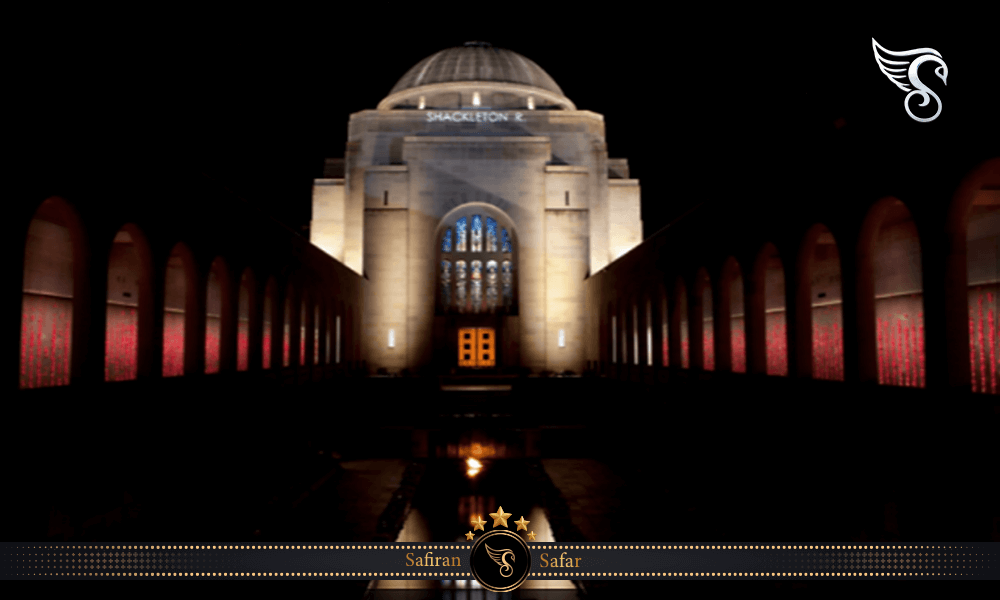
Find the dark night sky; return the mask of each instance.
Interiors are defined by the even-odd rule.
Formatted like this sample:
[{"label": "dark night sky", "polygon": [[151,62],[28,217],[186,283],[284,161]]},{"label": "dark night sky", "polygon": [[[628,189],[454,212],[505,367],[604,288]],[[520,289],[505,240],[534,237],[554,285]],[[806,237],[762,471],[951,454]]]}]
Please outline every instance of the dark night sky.
[{"label": "dark night sky", "polygon": [[[310,219],[311,179],[321,176],[323,157],[343,157],[349,113],[374,107],[409,68],[434,51],[479,39],[523,54],[545,69],[579,108],[604,114],[609,157],[629,159],[632,177],[640,179],[646,236],[709,196],[736,196],[733,186],[764,184],[839,136],[834,121],[844,116],[848,130],[865,128],[878,145],[898,127],[923,134],[974,132],[984,118],[1000,62],[986,35],[958,35],[928,28],[911,33],[900,24],[878,27],[833,14],[776,19],[765,14],[667,17],[620,8],[618,13],[594,11],[589,27],[576,18],[542,17],[526,8],[495,4],[487,11],[427,6],[402,16],[385,2],[347,11],[338,5],[296,16],[243,11],[224,14],[85,14],[24,21],[28,40],[12,63],[15,77],[25,76],[17,95],[24,103],[23,120],[47,160],[140,161],[152,178],[168,175],[171,169],[197,168],[297,229]],[[897,51],[929,46],[940,51],[951,69],[946,89],[928,68],[924,77],[945,100],[943,116],[928,125],[916,125],[902,110],[903,92],[892,86],[878,70],[870,47],[874,29],[881,44]]]}]

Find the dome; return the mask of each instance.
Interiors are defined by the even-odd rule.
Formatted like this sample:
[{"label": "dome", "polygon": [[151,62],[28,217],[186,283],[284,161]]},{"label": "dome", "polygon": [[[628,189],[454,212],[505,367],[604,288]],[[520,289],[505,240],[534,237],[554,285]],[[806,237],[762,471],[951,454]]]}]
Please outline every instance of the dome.
[{"label": "dome", "polygon": [[409,70],[396,84],[388,94],[392,96],[409,89],[435,84],[471,81],[508,83],[537,88],[563,98],[563,92],[552,78],[536,63],[513,51],[494,47],[487,42],[466,42],[463,46],[445,49],[422,60]]}]

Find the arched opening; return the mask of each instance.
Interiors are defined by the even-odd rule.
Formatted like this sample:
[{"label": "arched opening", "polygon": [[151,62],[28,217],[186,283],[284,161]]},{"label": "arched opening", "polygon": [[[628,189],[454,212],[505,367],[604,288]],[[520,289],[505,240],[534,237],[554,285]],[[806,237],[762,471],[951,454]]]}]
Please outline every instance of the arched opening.
[{"label": "arched opening", "polygon": [[255,285],[253,274],[248,266],[241,277],[238,300],[237,341],[237,371],[248,371],[249,361],[250,304]]},{"label": "arched opening", "polygon": [[335,315],[331,308],[332,305],[328,304],[324,304],[324,310],[327,314],[327,318],[325,324],[325,344],[326,348],[325,357],[325,364],[331,364],[334,360],[332,356],[333,347],[332,343],[333,337],[333,329],[335,326]]},{"label": "arched opening", "polygon": [[653,327],[652,300],[647,293],[644,297],[645,314],[646,346],[646,365],[652,367],[654,363],[653,334]]},{"label": "arched opening", "polygon": [[803,249],[808,253],[809,261],[806,276],[810,286],[809,297],[809,306],[811,319],[812,373],[813,379],[833,380],[844,381],[843,350],[841,272],[838,247],[831,232],[824,225],[818,225],[810,233],[810,238],[815,237],[811,251],[807,248]]},{"label": "arched opening", "polygon": [[766,371],[768,375],[787,376],[788,372],[785,290],[785,279],[783,265],[779,254],[774,244],[766,244],[757,260],[762,261],[764,288],[765,328],[766,350]]},{"label": "arched opening", "polygon": [[107,297],[106,304],[105,381],[119,381],[136,379],[138,371],[138,344],[140,287],[143,276],[142,261],[132,232],[136,231],[133,226],[126,226],[115,235],[109,256]]},{"label": "arched opening", "polygon": [[299,321],[299,365],[303,366],[307,364],[307,342],[308,322],[309,308],[307,299],[308,295],[308,291],[303,291],[302,298],[300,302]]},{"label": "arched opening", "polygon": [[25,245],[22,310],[19,384],[21,388],[31,388],[70,384],[73,305],[75,279],[74,248],[79,247],[82,235],[78,221],[70,206],[60,199],[51,198],[44,201],[37,210],[28,227]]},{"label": "arched opening", "polygon": [[192,257],[188,249],[181,243],[177,243],[174,247],[168,259],[165,277],[163,356],[162,374],[165,378],[184,375],[186,326],[186,320],[189,316],[190,299],[194,266]]},{"label": "arched opening", "polygon": [[609,306],[609,311],[611,311],[610,320],[611,364],[617,364],[617,358],[618,354],[617,345],[618,334],[617,331],[617,324],[618,320],[613,306]]},{"label": "arched opening", "polygon": [[659,300],[661,308],[660,316],[661,324],[661,343],[662,363],[664,367],[669,366],[670,362],[669,353],[669,325],[668,298],[665,290],[661,287]]},{"label": "arched opening", "polygon": [[639,364],[639,331],[638,316],[639,316],[637,303],[633,300],[632,305],[632,313],[631,317],[632,323],[632,336],[633,340],[632,357],[632,362],[635,366]]},{"label": "arched opening", "polygon": [[676,285],[676,300],[679,322],[680,344],[680,354],[681,368],[685,369],[689,368],[689,329],[687,305],[687,292],[686,287],[682,279],[678,277]]},{"label": "arched opening", "polygon": [[715,367],[713,301],[711,283],[708,275],[706,269],[701,269],[697,276],[697,285],[696,289],[700,288],[702,311],[702,333],[703,369],[707,371],[713,371]]},{"label": "arched opening", "polygon": [[272,369],[273,335],[273,329],[275,321],[275,312],[278,304],[277,289],[277,282],[273,276],[269,278],[265,288],[262,325],[262,369]]},{"label": "arched opening", "polygon": [[206,289],[206,325],[205,348],[205,373],[218,373],[220,366],[221,338],[221,329],[225,280],[225,266],[220,256],[213,261],[209,272]]},{"label": "arched opening", "polygon": [[314,302],[313,317],[313,345],[312,360],[310,364],[320,364],[320,345],[322,338],[320,327],[321,325],[321,302],[317,301]]},{"label": "arched opening", "polygon": [[282,339],[282,367],[286,367],[290,366],[290,357],[292,317],[293,288],[290,281],[286,288],[284,307]]},{"label": "arched opening", "polygon": [[873,268],[879,384],[924,387],[923,305],[921,251],[917,227],[907,207],[899,200],[893,199],[884,206],[884,215],[877,230]]},{"label": "arched opening", "polygon": [[1000,358],[1000,350],[997,346],[1000,323],[1000,253],[1000,189],[979,189],[974,195],[967,219],[966,236],[966,252],[968,292],[971,386],[973,392],[997,394],[997,363]]},{"label": "arched opening", "polygon": [[746,357],[746,338],[744,292],[744,285],[740,267],[735,258],[730,257],[725,265],[723,285],[729,285],[729,305],[731,357],[732,373],[746,373],[747,362]]},{"label": "arched opening", "polygon": [[628,358],[628,337],[627,316],[628,304],[627,299],[622,298],[622,303],[619,309],[620,343],[621,341],[621,363],[627,366],[629,361]]},{"label": "arched opening", "polygon": [[340,364],[341,360],[342,344],[342,339],[343,335],[342,330],[342,316],[344,313],[344,306],[341,301],[338,308],[338,313],[335,318],[334,360],[336,364]]}]

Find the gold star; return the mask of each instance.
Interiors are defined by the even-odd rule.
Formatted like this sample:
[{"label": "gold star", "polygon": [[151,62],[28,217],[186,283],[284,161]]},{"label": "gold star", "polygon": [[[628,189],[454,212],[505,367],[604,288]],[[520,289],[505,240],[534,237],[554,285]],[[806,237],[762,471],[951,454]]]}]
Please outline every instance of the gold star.
[{"label": "gold star", "polygon": [[507,518],[513,515],[512,514],[504,512],[501,505],[497,512],[488,514],[494,519],[493,527],[496,527],[500,525],[507,528]]},{"label": "gold star", "polygon": [[465,534],[467,541],[470,540],[472,540],[474,536],[474,535],[471,531],[466,534]]},{"label": "gold star", "polygon": [[476,520],[471,521],[471,523],[474,527],[473,531],[477,530],[481,530],[485,531],[483,525],[487,522],[483,520],[477,515]]},{"label": "gold star", "polygon": [[530,541],[534,541],[535,539],[535,535],[533,531],[528,533],[528,540]]},{"label": "gold star", "polygon": [[519,531],[523,529],[523,530],[527,531],[527,527],[526,526],[530,521],[525,520],[523,516],[522,516],[520,520],[514,522],[518,525],[517,530]]}]

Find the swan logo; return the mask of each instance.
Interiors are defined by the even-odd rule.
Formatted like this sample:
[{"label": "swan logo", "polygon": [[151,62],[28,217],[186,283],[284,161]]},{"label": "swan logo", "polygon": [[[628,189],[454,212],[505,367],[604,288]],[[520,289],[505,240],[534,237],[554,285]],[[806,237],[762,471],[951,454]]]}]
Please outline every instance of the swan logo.
[{"label": "swan logo", "polygon": [[[902,90],[908,92],[904,100],[904,107],[908,115],[917,122],[929,122],[934,120],[940,115],[942,108],[941,99],[918,78],[918,69],[924,62],[932,62],[940,64],[933,72],[947,85],[948,68],[939,52],[930,48],[923,48],[899,52],[889,51],[872,38],[872,46],[879,68],[889,79],[893,83]],[[920,118],[914,115],[910,108],[910,98],[915,95],[919,96],[923,101],[917,106],[927,106],[933,96],[937,109],[933,116],[926,118]]]},{"label": "swan logo", "polygon": [[494,592],[509,592],[518,588],[528,577],[532,561],[529,546],[520,536],[513,532],[501,529],[494,529],[482,536],[473,544],[470,557],[470,565],[473,577],[487,590]]},{"label": "swan logo", "polygon": [[506,562],[507,557],[510,557],[511,561],[516,561],[512,550],[508,549],[501,550],[495,550],[486,545],[486,549],[488,554],[493,561],[500,565],[500,575],[504,577],[510,577],[513,571],[513,567]]}]

